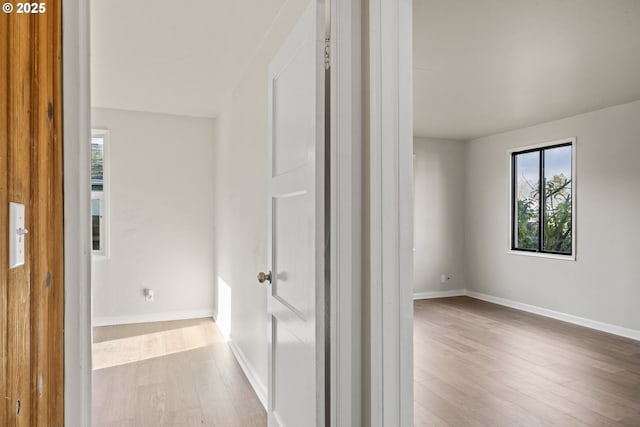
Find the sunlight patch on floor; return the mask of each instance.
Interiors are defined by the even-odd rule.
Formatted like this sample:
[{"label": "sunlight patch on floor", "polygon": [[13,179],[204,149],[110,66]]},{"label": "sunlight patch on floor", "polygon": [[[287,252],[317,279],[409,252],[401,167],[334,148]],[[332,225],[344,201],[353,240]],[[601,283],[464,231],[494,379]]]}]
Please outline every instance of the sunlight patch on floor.
[{"label": "sunlight patch on floor", "polygon": [[206,328],[199,326],[190,326],[181,328],[104,341],[93,344],[93,369],[97,370],[121,365],[196,349],[212,345],[215,340],[214,335]]}]

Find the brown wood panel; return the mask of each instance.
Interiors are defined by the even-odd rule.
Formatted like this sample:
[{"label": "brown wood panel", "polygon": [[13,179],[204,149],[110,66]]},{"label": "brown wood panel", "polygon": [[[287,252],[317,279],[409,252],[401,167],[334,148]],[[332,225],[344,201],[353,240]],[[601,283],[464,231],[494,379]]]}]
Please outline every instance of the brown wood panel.
[{"label": "brown wood panel", "polygon": [[415,301],[414,306],[414,363],[415,417],[416,425],[528,426],[533,425],[568,426],[640,426],[640,342],[465,297]]},{"label": "brown wood panel", "polygon": [[[0,230],[8,230],[8,210],[4,207],[8,206],[7,186],[8,182],[8,164],[7,160],[8,152],[8,77],[8,32],[9,18],[7,14],[0,13]],[[7,400],[1,397],[8,396],[6,372],[7,362],[7,296],[8,289],[7,282],[7,269],[3,267],[8,265],[8,242],[5,234],[0,231],[0,278],[0,420],[7,420]]]},{"label": "brown wood panel", "polygon": [[[33,54],[31,41],[32,19],[30,15],[22,14],[11,14],[9,18],[9,41],[8,128],[8,201],[24,204],[27,208],[30,203],[31,134],[32,80]],[[30,427],[30,326],[30,294],[29,283],[31,249],[30,238],[25,238],[25,265],[8,270],[7,314],[8,342],[7,374],[8,404],[7,413],[8,425]],[[25,224],[27,229],[31,229],[32,219],[32,211],[25,209]]]},{"label": "brown wood panel", "polygon": [[[64,343],[63,330],[64,296],[63,279],[62,142],[61,33],[61,4],[59,0],[46,2],[46,12],[42,14],[1,13],[0,20],[0,138],[0,263],[0,397],[0,426],[63,426],[63,405]],[[25,265],[8,270],[8,202],[17,202],[26,205],[25,225],[29,232],[25,239]]]},{"label": "brown wood panel", "polygon": [[63,312],[62,308],[63,286],[63,246],[61,220],[62,216],[62,171],[61,102],[60,73],[61,67],[60,32],[57,24],[60,20],[60,2],[50,1],[46,15],[36,16],[33,40],[35,48],[33,131],[34,136],[32,150],[33,160],[32,175],[32,212],[37,212],[33,222],[33,244],[31,301],[32,305],[31,316],[32,327],[31,334],[31,382],[35,395],[32,401],[33,426],[53,426],[62,425],[63,404],[62,400],[63,372]]}]

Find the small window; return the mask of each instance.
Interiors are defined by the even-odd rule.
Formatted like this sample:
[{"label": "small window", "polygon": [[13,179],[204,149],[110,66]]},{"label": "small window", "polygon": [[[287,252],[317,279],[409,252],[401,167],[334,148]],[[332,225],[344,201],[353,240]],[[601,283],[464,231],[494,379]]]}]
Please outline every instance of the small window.
[{"label": "small window", "polygon": [[108,257],[107,243],[108,219],[108,201],[107,160],[108,140],[109,132],[106,130],[101,130],[93,129],[91,140],[91,208],[92,230],[92,253],[97,256]]},{"label": "small window", "polygon": [[575,245],[574,219],[575,215],[574,193],[573,153],[575,138],[544,145],[511,152],[512,187],[511,201],[511,250],[527,253],[548,254],[573,257]]}]

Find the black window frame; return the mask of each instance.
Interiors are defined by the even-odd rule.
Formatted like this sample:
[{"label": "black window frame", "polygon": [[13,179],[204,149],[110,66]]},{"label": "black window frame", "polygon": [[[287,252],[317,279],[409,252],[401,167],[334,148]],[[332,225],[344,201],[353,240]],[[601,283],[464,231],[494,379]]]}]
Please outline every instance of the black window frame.
[{"label": "black window frame", "polygon": [[[92,225],[91,234],[92,239],[91,244],[91,254],[94,259],[110,259],[110,212],[109,208],[110,202],[110,190],[109,186],[110,166],[110,159],[109,155],[110,145],[110,130],[103,128],[92,128],[89,142],[90,150],[93,150],[93,139],[102,139],[102,179],[94,178],[92,169],[90,172],[90,180],[89,184],[91,199],[91,221]],[[97,215],[93,214],[93,206],[94,200],[100,200],[101,212]],[[99,248],[94,250],[94,245],[96,241],[99,243]],[[97,240],[96,239],[96,228],[98,229]],[[96,215],[99,219],[95,222]]]},{"label": "black window frame", "polygon": [[[574,149],[575,139],[571,138],[562,142],[548,144],[511,152],[511,196],[510,247],[511,251],[538,254],[546,254],[573,258],[575,255],[575,232],[574,173]],[[544,249],[544,224],[546,205],[544,198],[545,178],[545,164],[544,157],[545,151],[566,146],[571,146],[571,162],[570,166],[571,174],[571,196],[572,200],[571,213],[571,238],[572,240],[570,252],[549,251]],[[517,211],[517,187],[516,164],[516,157],[522,154],[531,153],[534,152],[539,152],[539,164],[538,168],[539,176],[538,207],[538,249],[518,248],[516,244],[517,235],[516,231]]]}]

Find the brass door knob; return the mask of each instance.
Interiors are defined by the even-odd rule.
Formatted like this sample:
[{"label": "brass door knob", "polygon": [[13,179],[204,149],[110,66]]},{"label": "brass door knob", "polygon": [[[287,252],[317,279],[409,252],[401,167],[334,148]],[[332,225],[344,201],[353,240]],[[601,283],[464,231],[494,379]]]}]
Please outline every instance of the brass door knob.
[{"label": "brass door knob", "polygon": [[264,283],[265,281],[269,281],[270,284],[271,282],[271,272],[267,273],[261,272],[259,274],[258,272],[257,278],[259,283]]}]

